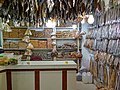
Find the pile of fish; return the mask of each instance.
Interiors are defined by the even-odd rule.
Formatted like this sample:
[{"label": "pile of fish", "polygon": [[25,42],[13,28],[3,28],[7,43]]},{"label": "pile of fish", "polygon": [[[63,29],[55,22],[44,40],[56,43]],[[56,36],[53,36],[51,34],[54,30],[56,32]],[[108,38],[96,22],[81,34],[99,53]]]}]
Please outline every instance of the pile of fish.
[{"label": "pile of fish", "polygon": [[82,15],[83,12],[87,13],[92,12],[94,12],[96,9],[100,11],[102,9],[101,6],[101,2],[103,6],[104,1],[102,0],[2,0],[3,2],[1,6],[0,7],[0,17],[4,18],[7,21],[9,19],[11,20],[20,22],[21,21],[25,22],[25,21],[33,24],[40,23],[38,24],[42,25],[50,18],[61,19],[65,21],[70,20],[74,21],[74,20],[78,18],[79,15]]}]

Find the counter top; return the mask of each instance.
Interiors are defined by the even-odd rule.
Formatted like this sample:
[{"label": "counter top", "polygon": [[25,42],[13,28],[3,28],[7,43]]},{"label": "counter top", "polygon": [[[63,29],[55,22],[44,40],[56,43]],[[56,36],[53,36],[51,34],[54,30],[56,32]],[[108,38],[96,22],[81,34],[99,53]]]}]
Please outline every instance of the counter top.
[{"label": "counter top", "polygon": [[6,70],[7,68],[7,70],[11,69],[15,69],[13,70],[18,69],[25,69],[23,70],[28,69],[76,69],[77,67],[76,63],[73,61],[21,61],[16,65],[12,65],[4,66],[0,66],[0,71]]}]

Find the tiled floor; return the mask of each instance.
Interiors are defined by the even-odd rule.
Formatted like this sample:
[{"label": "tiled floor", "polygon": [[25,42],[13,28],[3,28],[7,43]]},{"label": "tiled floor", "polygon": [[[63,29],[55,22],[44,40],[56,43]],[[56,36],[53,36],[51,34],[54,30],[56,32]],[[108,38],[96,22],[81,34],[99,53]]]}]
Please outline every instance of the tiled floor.
[{"label": "tiled floor", "polygon": [[77,90],[96,90],[96,88],[94,84],[84,84],[83,82],[77,81],[77,85],[76,83],[77,87],[76,85]]}]

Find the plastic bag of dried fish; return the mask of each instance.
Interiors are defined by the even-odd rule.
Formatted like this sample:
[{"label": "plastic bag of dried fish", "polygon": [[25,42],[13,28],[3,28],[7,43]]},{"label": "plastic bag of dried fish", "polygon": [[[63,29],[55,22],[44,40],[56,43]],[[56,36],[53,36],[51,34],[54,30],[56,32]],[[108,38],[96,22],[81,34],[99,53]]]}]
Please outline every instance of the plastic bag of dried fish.
[{"label": "plastic bag of dried fish", "polygon": [[95,50],[96,50],[97,42],[96,38],[94,41],[94,43],[92,49]]},{"label": "plastic bag of dried fish", "polygon": [[98,28],[97,33],[96,37],[97,35],[96,39],[98,40],[101,40],[102,31],[101,28]]},{"label": "plastic bag of dried fish", "polygon": [[101,47],[102,51],[106,52],[107,50],[108,40],[106,39],[102,41],[102,49]]},{"label": "plastic bag of dried fish", "polygon": [[109,34],[108,30],[109,26],[107,25],[108,26],[104,26],[102,29],[102,39],[104,39],[108,38],[108,32]]},{"label": "plastic bag of dried fish", "polygon": [[117,44],[117,40],[110,40],[108,46],[108,53],[114,54],[112,53],[116,52],[116,49],[115,49],[117,45],[115,44]]},{"label": "plastic bag of dried fish", "polygon": [[120,23],[115,24],[117,25],[117,36],[116,37],[120,39]]},{"label": "plastic bag of dried fish", "polygon": [[118,56],[120,56],[120,40],[118,38],[117,43],[117,45],[115,49],[116,49],[115,55]]}]

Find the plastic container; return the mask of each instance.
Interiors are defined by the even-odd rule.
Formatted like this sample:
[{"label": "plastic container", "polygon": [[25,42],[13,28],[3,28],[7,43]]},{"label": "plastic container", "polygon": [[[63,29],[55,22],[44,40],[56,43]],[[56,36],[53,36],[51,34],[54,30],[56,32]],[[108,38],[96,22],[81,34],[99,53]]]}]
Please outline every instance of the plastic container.
[{"label": "plastic container", "polygon": [[89,72],[87,72],[87,75],[88,83],[92,83],[92,74]]},{"label": "plastic container", "polygon": [[82,82],[84,83],[88,83],[87,74],[88,73],[84,72],[82,74]]}]

